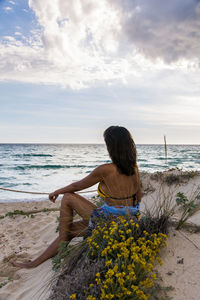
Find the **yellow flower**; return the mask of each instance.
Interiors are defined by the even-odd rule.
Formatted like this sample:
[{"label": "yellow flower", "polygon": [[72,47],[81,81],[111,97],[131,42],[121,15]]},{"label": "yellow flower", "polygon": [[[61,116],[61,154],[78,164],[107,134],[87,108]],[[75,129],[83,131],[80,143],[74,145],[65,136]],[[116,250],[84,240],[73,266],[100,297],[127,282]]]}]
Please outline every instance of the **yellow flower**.
[{"label": "yellow flower", "polygon": [[147,297],[142,290],[137,290],[136,293],[138,297],[139,295],[140,299],[147,300],[149,299]]},{"label": "yellow flower", "polygon": [[113,269],[114,272],[117,272],[118,270],[118,266],[116,264]]},{"label": "yellow flower", "polygon": [[139,289],[138,286],[132,285],[131,286],[132,290],[135,292]]},{"label": "yellow flower", "polygon": [[125,236],[124,235],[120,235],[121,239],[124,241],[125,240]]},{"label": "yellow flower", "polygon": [[76,294],[72,294],[70,297],[70,299],[76,299]]},{"label": "yellow flower", "polygon": [[109,269],[106,274],[106,276],[111,277],[114,275],[114,271],[111,269]]},{"label": "yellow flower", "polygon": [[118,280],[119,284],[122,285],[124,284],[125,280],[121,277],[119,277]]},{"label": "yellow flower", "polygon": [[119,293],[115,295],[120,299],[122,299],[123,295],[123,293]]},{"label": "yellow flower", "polygon": [[112,259],[111,259],[107,261],[106,262],[106,266],[108,266],[112,264]]},{"label": "yellow flower", "polygon": [[158,257],[156,258],[159,264],[162,265],[163,264],[160,258]]},{"label": "yellow flower", "polygon": [[151,288],[154,284],[153,280],[149,278],[147,278],[143,281],[139,282],[139,285],[144,286],[146,288]]},{"label": "yellow flower", "polygon": [[105,282],[107,284],[112,285],[113,283],[113,279],[111,278],[107,278]]},{"label": "yellow flower", "polygon": [[108,289],[108,287],[104,282],[104,288],[107,289]]},{"label": "yellow flower", "polygon": [[105,297],[105,299],[109,299],[110,300],[114,298],[114,295],[112,294],[107,294]]},{"label": "yellow flower", "polygon": [[157,277],[155,273],[150,276],[155,280],[157,279]]},{"label": "yellow flower", "polygon": [[98,286],[101,282],[101,279],[97,278],[95,280]]},{"label": "yellow flower", "polygon": [[90,295],[85,299],[88,300],[96,300],[96,297],[94,297]]}]

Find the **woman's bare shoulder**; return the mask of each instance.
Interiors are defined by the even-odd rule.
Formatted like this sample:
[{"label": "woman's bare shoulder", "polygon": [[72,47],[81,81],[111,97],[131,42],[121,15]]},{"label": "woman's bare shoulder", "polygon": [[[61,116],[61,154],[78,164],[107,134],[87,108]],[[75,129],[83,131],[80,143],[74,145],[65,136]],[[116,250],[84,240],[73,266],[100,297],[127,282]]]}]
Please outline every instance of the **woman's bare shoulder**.
[{"label": "woman's bare shoulder", "polygon": [[100,171],[104,173],[108,173],[112,171],[116,168],[114,164],[112,163],[105,163],[107,164],[103,164],[98,167]]}]

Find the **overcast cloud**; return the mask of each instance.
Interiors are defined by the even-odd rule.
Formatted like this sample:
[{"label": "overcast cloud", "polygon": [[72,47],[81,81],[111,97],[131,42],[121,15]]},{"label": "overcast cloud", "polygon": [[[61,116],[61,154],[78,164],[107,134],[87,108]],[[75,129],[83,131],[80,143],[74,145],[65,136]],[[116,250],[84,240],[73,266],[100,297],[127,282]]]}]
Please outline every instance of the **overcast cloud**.
[{"label": "overcast cloud", "polygon": [[119,0],[114,0],[113,4],[117,5],[121,18],[121,24],[122,30],[121,35],[127,39],[127,44],[130,43],[130,47],[136,48],[140,53],[151,59],[159,58],[163,59],[166,63],[174,62],[180,59],[184,59],[188,60],[197,59],[199,62],[200,44],[200,0],[170,0],[166,1],[154,0],[129,0],[125,1]]},{"label": "overcast cloud", "polygon": [[[141,76],[147,69],[153,66],[156,71],[165,68],[186,68],[190,67],[199,69],[200,37],[200,1],[194,0],[171,0],[167,1],[153,0],[103,0],[99,1],[93,0],[80,0],[72,1],[30,0],[29,5],[36,17],[38,24],[37,30],[33,30],[26,36],[21,35],[19,29],[15,30],[15,35],[2,35],[0,46],[0,80],[18,80],[23,82],[44,83],[55,83],[64,86],[69,86],[75,89],[92,85],[97,81],[113,82],[117,79],[125,83],[128,76]],[[7,11],[7,15],[15,12],[15,5],[13,4],[11,12]]]}]

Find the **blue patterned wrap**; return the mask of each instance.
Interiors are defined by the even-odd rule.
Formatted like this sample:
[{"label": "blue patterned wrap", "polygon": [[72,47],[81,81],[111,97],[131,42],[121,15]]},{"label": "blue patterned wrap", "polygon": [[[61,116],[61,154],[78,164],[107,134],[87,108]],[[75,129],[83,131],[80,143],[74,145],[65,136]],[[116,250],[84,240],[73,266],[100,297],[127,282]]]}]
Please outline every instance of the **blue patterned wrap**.
[{"label": "blue patterned wrap", "polygon": [[88,230],[86,237],[90,236],[98,221],[99,218],[107,220],[109,217],[130,215],[131,216],[136,216],[139,220],[140,214],[140,203],[138,202],[136,206],[118,206],[120,205],[115,206],[111,206],[107,205],[104,201],[104,203],[101,207],[94,209],[94,211],[92,213],[89,221]]}]

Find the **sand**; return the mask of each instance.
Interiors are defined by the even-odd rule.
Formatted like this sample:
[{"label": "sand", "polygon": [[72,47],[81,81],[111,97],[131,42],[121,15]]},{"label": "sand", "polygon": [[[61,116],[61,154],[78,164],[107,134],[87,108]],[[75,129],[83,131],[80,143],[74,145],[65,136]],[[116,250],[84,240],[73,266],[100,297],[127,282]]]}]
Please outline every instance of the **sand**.
[{"label": "sand", "polygon": [[[13,267],[9,261],[13,259],[24,260],[35,258],[56,238],[57,234],[55,231],[57,226],[56,219],[60,212],[49,212],[47,213],[37,213],[34,218],[19,216],[15,216],[14,218],[6,217],[0,220],[0,266],[0,282],[8,281],[7,280],[9,276],[13,280],[0,289],[0,299],[16,300],[29,299],[45,299],[48,295],[48,288],[49,280],[53,273],[51,260],[46,261],[46,262],[34,269],[21,269]],[[1,204],[0,214],[2,215],[9,211],[12,211],[16,209],[27,211],[35,209],[41,209],[47,207],[56,207],[49,201],[45,201],[41,202],[29,202]],[[59,207],[59,202],[55,205]]]},{"label": "sand", "polygon": [[[13,259],[22,260],[33,259],[43,252],[48,245],[57,237],[56,228],[57,226],[56,219],[60,212],[39,212],[34,218],[18,215],[13,218],[7,217],[0,219],[0,283],[7,282],[7,284],[0,289],[0,300],[37,300],[41,299],[44,300],[48,298],[50,280],[53,274],[51,259],[46,262],[34,269],[21,269],[13,267],[10,262]],[[171,226],[167,246],[162,252],[161,257],[163,261],[163,265],[157,268],[162,277],[164,285],[174,287],[173,291],[169,292],[169,296],[176,300],[200,300],[200,233],[190,233],[184,229],[177,231]],[[149,207],[161,198],[158,191],[163,190],[174,201],[176,192],[181,191],[190,196],[197,188],[200,184],[200,176],[185,180],[178,185],[177,184],[169,185],[165,184],[161,186],[159,178],[155,180],[148,174],[142,174],[143,190],[144,192],[142,210],[146,204]],[[59,208],[60,200],[55,205],[49,201],[40,202],[0,203],[0,215],[4,215],[6,212],[18,209],[26,211],[54,207]],[[200,226],[200,214],[199,212],[188,221]],[[180,216],[180,212],[176,211],[176,217]],[[9,278],[11,279],[8,283]]]},{"label": "sand", "polygon": [[[157,268],[163,280],[163,286],[171,286],[175,289],[167,294],[175,300],[200,300],[200,239],[200,234],[192,234],[182,230],[177,232],[172,228],[168,238],[167,247],[163,250],[161,254],[161,258],[163,262],[163,265]],[[197,249],[191,242],[192,240],[199,249]],[[191,241],[187,240],[186,237],[190,239]]]}]

